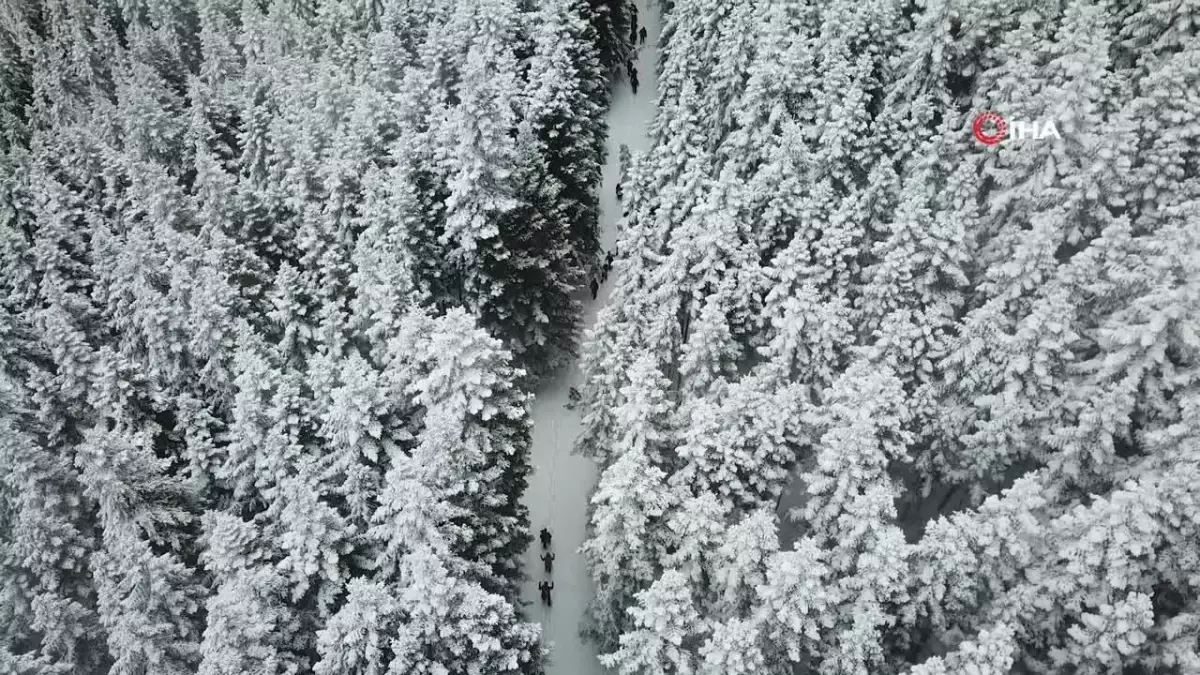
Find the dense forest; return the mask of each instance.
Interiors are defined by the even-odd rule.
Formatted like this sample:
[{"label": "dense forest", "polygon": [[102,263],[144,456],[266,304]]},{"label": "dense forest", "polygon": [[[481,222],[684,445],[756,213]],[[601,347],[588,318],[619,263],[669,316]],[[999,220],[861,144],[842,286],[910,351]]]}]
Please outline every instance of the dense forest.
[{"label": "dense forest", "polygon": [[[608,653],[601,659],[621,675],[1200,673],[1200,241],[1200,7],[1193,2],[885,0],[672,0],[665,9],[654,150],[632,160],[614,294],[584,347],[586,428],[578,447],[602,465],[586,550],[597,587],[588,629]],[[990,109],[1012,119],[1053,121],[1060,138],[1016,139],[989,148],[972,137],[973,118]]]},{"label": "dense forest", "polygon": [[598,257],[596,185],[602,163],[610,76],[625,65],[630,20],[622,2],[575,0],[394,1],[362,0],[48,0],[0,3],[0,672],[17,674],[536,673],[543,667],[539,631],[515,600],[529,517],[520,500],[527,476],[531,384],[576,352],[579,308],[571,296]]}]

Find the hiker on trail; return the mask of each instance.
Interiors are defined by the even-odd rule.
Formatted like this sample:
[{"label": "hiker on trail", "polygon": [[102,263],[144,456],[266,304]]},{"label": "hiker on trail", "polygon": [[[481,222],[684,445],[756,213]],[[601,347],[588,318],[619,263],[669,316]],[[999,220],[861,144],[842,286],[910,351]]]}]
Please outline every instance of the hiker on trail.
[{"label": "hiker on trail", "polygon": [[551,541],[552,536],[550,532],[547,528],[543,527],[540,532],[539,536],[543,549],[549,548]]},{"label": "hiker on trail", "polygon": [[619,202],[623,199],[623,191],[621,182],[616,183],[616,196]]},{"label": "hiker on trail", "polygon": [[593,278],[590,285],[591,295],[592,293],[593,300],[597,299],[599,284],[597,280]]},{"label": "hiker on trail", "polygon": [[543,604],[550,606],[552,605],[551,592],[554,586],[553,582],[539,582],[538,586]]},{"label": "hiker on trail", "polygon": [[639,82],[636,68],[632,69],[631,79],[630,77],[632,91],[635,96],[637,94],[638,86]]},{"label": "hiker on trail", "polygon": [[614,261],[614,251],[608,251],[606,257],[604,265],[608,270],[612,269]]},{"label": "hiker on trail", "polygon": [[627,76],[632,80],[635,76],[636,68],[635,68],[633,60],[627,60],[626,67],[627,72]]},{"label": "hiker on trail", "polygon": [[644,26],[639,29],[639,36],[640,40],[639,41],[641,45],[644,45],[647,37],[647,31]]},{"label": "hiker on trail", "polygon": [[552,573],[553,563],[555,558],[555,554],[551,553],[546,553],[540,556],[544,564],[544,568],[546,573]]}]

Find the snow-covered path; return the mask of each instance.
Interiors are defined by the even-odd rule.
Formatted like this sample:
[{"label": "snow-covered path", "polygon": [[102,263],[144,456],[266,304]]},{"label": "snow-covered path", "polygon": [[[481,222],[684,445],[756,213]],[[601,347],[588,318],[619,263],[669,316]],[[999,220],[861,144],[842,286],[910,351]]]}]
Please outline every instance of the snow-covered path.
[{"label": "snow-covered path", "polygon": [[[554,648],[546,675],[605,675],[605,669],[598,663],[596,650],[579,636],[579,626],[594,588],[579,549],[585,537],[587,521],[587,500],[596,483],[596,468],[592,461],[571,453],[580,429],[580,414],[565,408],[570,387],[581,385],[581,371],[574,364],[540,386],[532,408],[533,423],[531,457],[532,472],[525,498],[535,539],[525,557],[525,568],[529,577],[521,591],[531,619],[542,623],[544,640]],[[617,238],[617,222],[622,212],[615,196],[620,144],[625,144],[634,152],[649,150],[650,140],[645,133],[654,113],[656,85],[656,43],[659,32],[659,16],[643,0],[638,0],[638,20],[647,27],[648,38],[636,60],[640,87],[635,97],[625,81],[617,85],[608,119],[607,163],[604,168],[601,197],[601,245],[610,251]],[[543,527],[549,527],[553,534],[554,570],[549,578],[554,584],[552,608],[542,607],[535,584],[546,579],[540,556],[543,552],[535,534]],[[611,275],[594,302],[584,290],[584,327],[591,326],[614,281]]]}]

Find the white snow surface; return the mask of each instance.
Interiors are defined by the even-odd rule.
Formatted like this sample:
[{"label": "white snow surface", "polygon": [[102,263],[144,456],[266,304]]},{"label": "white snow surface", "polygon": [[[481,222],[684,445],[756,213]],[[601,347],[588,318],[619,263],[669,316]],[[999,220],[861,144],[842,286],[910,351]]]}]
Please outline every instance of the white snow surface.
[{"label": "white snow surface", "polygon": [[[580,387],[583,376],[576,363],[542,382],[532,406],[531,474],[525,497],[534,538],[523,560],[528,578],[521,589],[530,619],[541,622],[544,642],[553,649],[546,671],[547,675],[606,675],[593,646],[583,640],[578,631],[594,589],[585,561],[579,550],[585,538],[587,526],[587,503],[598,479],[595,463],[572,452],[581,428],[580,413],[566,409],[569,387]],[[604,250],[611,250],[617,239],[621,208],[615,197],[620,144],[626,144],[633,153],[649,151],[651,142],[646,130],[656,110],[656,43],[659,33],[659,13],[643,0],[637,1],[639,23],[647,28],[648,37],[635,62],[639,78],[639,91],[635,97],[623,77],[616,86],[608,116],[607,161],[603,171],[601,191],[601,243]],[[615,280],[611,274],[594,302],[588,289],[582,290],[584,328],[591,327]],[[543,551],[536,536],[542,527],[548,527],[553,534],[552,549],[556,556],[552,575],[546,577],[540,557]],[[535,584],[548,578],[554,583],[552,608],[542,606]]]}]

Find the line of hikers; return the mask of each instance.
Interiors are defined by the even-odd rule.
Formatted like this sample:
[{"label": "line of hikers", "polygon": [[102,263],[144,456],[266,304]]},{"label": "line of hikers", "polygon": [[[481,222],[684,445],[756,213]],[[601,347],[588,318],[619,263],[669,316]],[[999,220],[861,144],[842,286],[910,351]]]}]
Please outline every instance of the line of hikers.
[{"label": "line of hikers", "polygon": [[[540,557],[543,563],[545,574],[552,575],[555,553],[550,551],[552,536],[548,528],[542,527],[539,536],[543,552]],[[593,300],[597,299],[600,284],[606,281],[613,267],[614,251],[609,251],[601,268],[601,276],[598,281],[594,276],[589,284]],[[647,38],[647,28],[638,26],[636,6],[632,6],[633,11],[631,23],[630,42],[639,45],[644,45]],[[542,603],[547,606],[552,606],[552,591],[554,587],[553,581],[542,581],[537,584]],[[632,59],[625,63],[633,94],[637,94],[639,81],[636,67]],[[579,401],[580,395],[577,388],[571,387],[568,398],[574,403]],[[616,191],[618,202],[623,198],[621,180],[617,182]],[[622,146],[623,155],[629,151]]]},{"label": "line of hikers", "polygon": [[598,281],[594,276],[590,283],[590,288],[593,300],[597,299],[599,287],[601,283],[605,283],[613,267],[614,257],[614,253],[610,250],[606,255],[605,260],[601,267],[601,275]]},{"label": "line of hikers", "polygon": [[633,44],[644,44],[647,37],[647,32],[644,26],[639,28],[638,23],[637,5],[630,5],[632,11],[630,33],[630,42]]},{"label": "line of hikers", "polygon": [[[554,557],[554,553],[549,551],[552,536],[550,532],[547,528],[543,527],[540,532],[539,536],[544,552],[540,557],[543,562],[546,575],[552,574]],[[543,581],[538,583],[537,587],[540,593],[542,603],[547,606],[552,606],[551,592],[554,587],[553,582]]]},{"label": "line of hikers", "polygon": [[[632,13],[630,29],[630,43],[633,45],[644,45],[647,38],[647,29],[643,26],[639,27],[638,22],[636,6],[632,6]],[[632,60],[628,60],[626,64],[627,74],[630,81],[632,92],[636,96],[639,84],[637,70]]]}]

